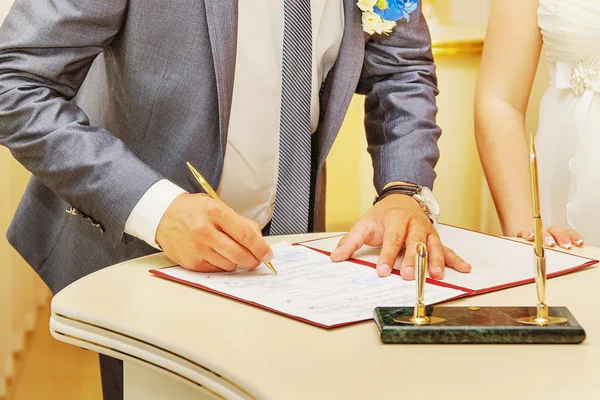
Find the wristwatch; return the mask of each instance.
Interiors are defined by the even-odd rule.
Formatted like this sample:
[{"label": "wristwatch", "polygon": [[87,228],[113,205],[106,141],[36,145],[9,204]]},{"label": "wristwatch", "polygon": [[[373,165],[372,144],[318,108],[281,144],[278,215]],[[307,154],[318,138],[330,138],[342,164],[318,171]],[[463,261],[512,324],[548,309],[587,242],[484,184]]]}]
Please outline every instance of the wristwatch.
[{"label": "wristwatch", "polygon": [[410,196],[416,200],[432,222],[434,225],[437,221],[440,213],[440,206],[432,191],[428,187],[416,185],[392,185],[382,190],[375,200],[374,204],[380,201],[384,198],[392,194],[401,194]]}]

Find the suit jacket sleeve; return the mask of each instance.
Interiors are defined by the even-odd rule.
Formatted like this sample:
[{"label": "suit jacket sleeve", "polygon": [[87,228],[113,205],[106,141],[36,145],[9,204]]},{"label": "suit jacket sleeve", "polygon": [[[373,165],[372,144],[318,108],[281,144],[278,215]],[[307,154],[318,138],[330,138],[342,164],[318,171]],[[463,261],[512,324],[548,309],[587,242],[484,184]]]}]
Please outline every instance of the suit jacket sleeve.
[{"label": "suit jacket sleeve", "polygon": [[0,31],[0,143],[10,149],[14,157],[47,186],[67,202],[101,224],[112,242],[122,241],[125,223],[132,209],[147,189],[161,177],[132,153],[119,139],[104,129],[91,126],[85,113],[70,100],[76,95],[93,61],[112,41],[119,31],[127,9],[127,0],[16,0]]},{"label": "suit jacket sleeve", "polygon": [[410,14],[410,21],[400,20],[389,36],[375,34],[366,43],[364,64],[357,92],[366,95],[365,108],[365,126],[367,135],[368,149],[373,161],[375,186],[378,193],[385,184],[394,181],[406,181],[425,186],[432,187],[435,176],[434,168],[439,158],[437,142],[441,132],[435,121],[437,110],[435,99],[438,92],[430,38],[428,27],[420,9]]}]

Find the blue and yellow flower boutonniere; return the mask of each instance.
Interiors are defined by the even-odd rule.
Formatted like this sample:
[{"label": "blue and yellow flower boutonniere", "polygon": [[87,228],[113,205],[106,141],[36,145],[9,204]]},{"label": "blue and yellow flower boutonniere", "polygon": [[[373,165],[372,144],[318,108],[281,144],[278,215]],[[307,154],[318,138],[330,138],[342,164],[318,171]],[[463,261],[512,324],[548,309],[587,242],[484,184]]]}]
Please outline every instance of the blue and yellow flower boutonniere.
[{"label": "blue and yellow flower boutonniere", "polygon": [[390,34],[398,21],[404,18],[408,21],[411,18],[409,14],[417,9],[418,5],[418,0],[358,0],[357,6],[362,10],[362,22],[363,30],[370,34],[378,33],[379,34]]}]

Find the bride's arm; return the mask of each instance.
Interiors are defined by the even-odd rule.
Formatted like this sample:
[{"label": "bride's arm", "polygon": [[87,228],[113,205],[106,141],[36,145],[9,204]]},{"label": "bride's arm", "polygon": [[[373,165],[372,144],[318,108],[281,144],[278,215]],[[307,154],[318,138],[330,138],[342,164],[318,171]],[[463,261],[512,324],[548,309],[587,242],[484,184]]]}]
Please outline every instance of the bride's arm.
[{"label": "bride's arm", "polygon": [[492,8],[481,63],[475,98],[475,130],[477,145],[482,163],[499,216],[504,235],[516,236],[522,231],[530,232],[532,227],[532,216],[529,181],[527,145],[525,127],[525,114],[542,46],[542,40],[537,21],[538,0],[494,0]]}]

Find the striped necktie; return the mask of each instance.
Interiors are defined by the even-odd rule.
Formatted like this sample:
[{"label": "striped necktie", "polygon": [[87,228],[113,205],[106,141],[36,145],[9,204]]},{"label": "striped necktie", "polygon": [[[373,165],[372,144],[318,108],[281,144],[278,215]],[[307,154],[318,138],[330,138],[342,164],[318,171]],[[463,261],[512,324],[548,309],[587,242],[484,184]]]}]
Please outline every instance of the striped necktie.
[{"label": "striped necktie", "polygon": [[308,230],[310,206],[311,158],[311,113],[312,57],[312,35],[311,0],[284,0],[284,29],[282,63],[282,89],[280,123],[278,178],[274,208],[270,231],[270,235],[278,235],[304,233]]}]

